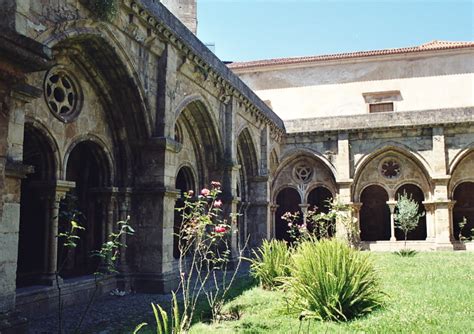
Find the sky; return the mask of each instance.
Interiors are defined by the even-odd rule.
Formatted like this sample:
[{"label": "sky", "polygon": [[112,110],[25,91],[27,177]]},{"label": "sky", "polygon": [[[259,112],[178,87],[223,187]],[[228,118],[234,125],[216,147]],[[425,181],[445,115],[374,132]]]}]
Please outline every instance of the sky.
[{"label": "sky", "polygon": [[441,1],[413,0],[393,0],[365,1],[349,0],[341,1],[319,0],[198,0],[198,36],[204,43],[215,43],[215,52],[222,61],[244,61],[260,59],[329,54],[344,52],[415,46],[434,40],[474,41],[474,1],[445,0]]}]

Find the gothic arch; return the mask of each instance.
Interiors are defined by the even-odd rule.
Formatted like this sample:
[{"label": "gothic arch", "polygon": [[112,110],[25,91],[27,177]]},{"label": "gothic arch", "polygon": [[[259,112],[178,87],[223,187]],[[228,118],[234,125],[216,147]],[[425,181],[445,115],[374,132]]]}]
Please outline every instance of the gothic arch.
[{"label": "gothic arch", "polygon": [[217,173],[219,164],[223,155],[223,149],[220,135],[212,114],[202,99],[192,98],[190,102],[181,107],[176,121],[184,126],[191,138],[194,152],[196,154],[198,170],[199,180],[201,186]]},{"label": "gothic arch", "polygon": [[138,73],[135,68],[132,58],[114,35],[112,26],[105,24],[96,24],[89,20],[73,21],[74,27],[68,25],[63,33],[49,35],[52,31],[45,32],[42,39],[46,45],[69,57],[77,66],[81,68],[88,81],[99,94],[111,132],[114,145],[113,155],[116,160],[116,185],[123,186],[130,186],[133,182],[133,171],[138,154],[132,150],[131,143],[140,141],[151,136],[152,130],[152,120]]},{"label": "gothic arch", "polygon": [[474,182],[474,148],[468,147],[463,150],[457,154],[452,163],[449,169],[450,170],[451,178],[449,182],[449,195],[452,199],[456,188],[460,184],[464,182]]},{"label": "gothic arch", "polygon": [[[294,150],[292,155],[287,154],[283,157],[272,182],[272,187],[274,194],[276,194],[278,189],[285,185],[291,185],[298,190],[302,199],[306,202],[308,190],[320,186],[324,186],[329,189],[334,194],[337,190],[334,172],[328,166],[326,162],[312,152],[308,152],[308,150]],[[295,179],[295,171],[299,165],[304,165],[310,168],[310,177],[304,181]]]},{"label": "gothic arch", "polygon": [[251,178],[258,175],[258,168],[257,151],[249,129],[246,127],[241,131],[237,137],[237,158],[238,162],[241,166],[240,173],[240,182],[241,186],[240,190],[242,198],[248,200],[248,190],[249,182]]},{"label": "gothic arch", "polygon": [[294,148],[284,153],[280,158],[281,163],[276,173],[277,175],[281,169],[286,162],[298,156],[306,156],[318,159],[329,169],[334,177],[335,179],[337,176],[337,171],[334,165],[324,155],[317,151],[306,148]]},{"label": "gothic arch", "polygon": [[432,171],[431,167],[424,157],[415,151],[411,150],[408,146],[394,141],[389,141],[381,144],[377,146],[369,153],[364,155],[354,166],[354,180],[356,179],[357,175],[360,171],[372,158],[385,152],[391,150],[397,152],[406,156],[412,159],[423,171],[428,178],[431,174],[432,176]]},{"label": "gothic arch", "polygon": [[[387,191],[389,198],[393,200],[397,189],[404,184],[408,183],[415,184],[421,188],[424,194],[425,199],[431,198],[431,185],[429,173],[423,164],[411,153],[399,147],[389,146],[385,147],[365,156],[356,166],[353,186],[352,191],[352,197],[356,203],[360,200],[363,189],[372,184],[377,184],[381,186]],[[399,174],[392,177],[384,177],[381,172],[380,167],[385,160],[393,160],[400,164]]]}]

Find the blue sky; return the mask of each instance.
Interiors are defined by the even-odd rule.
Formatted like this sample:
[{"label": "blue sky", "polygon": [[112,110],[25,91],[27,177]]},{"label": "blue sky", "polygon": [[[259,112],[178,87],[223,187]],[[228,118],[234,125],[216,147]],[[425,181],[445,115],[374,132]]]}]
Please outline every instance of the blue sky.
[{"label": "blue sky", "polygon": [[344,1],[290,0],[198,0],[198,37],[205,42],[214,42],[216,46],[216,53],[221,60],[243,61],[248,60],[337,53],[341,52],[390,48],[418,45],[435,39],[442,40],[474,40],[474,1],[445,0],[441,1],[411,1],[407,0],[389,1],[362,1],[348,0]]}]

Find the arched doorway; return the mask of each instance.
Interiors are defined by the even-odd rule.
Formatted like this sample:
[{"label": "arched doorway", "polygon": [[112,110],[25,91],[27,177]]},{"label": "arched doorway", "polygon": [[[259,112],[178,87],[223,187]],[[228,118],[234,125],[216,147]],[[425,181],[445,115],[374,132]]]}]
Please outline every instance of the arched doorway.
[{"label": "arched doorway", "polygon": [[459,223],[464,219],[462,218],[466,216],[467,222],[462,231],[462,235],[467,238],[471,236],[471,231],[474,227],[474,182],[463,182],[456,187],[454,192],[453,199],[456,202],[453,209],[453,227],[454,239],[459,240],[460,230]]},{"label": "arched doorway", "polygon": [[100,248],[106,237],[106,204],[102,202],[98,190],[109,185],[110,172],[109,163],[102,148],[97,143],[90,141],[84,141],[77,144],[69,154],[66,171],[66,180],[75,182],[76,186],[67,199],[67,209],[63,204],[59,219],[59,230],[63,231],[69,227],[69,218],[64,210],[74,209],[82,213],[75,218],[86,229],[78,233],[80,239],[76,248],[68,253],[63,246],[63,240],[59,240],[58,258],[63,277],[72,277],[91,274],[97,270],[99,263],[99,258],[91,256],[92,252]]},{"label": "arched doorway", "polygon": [[190,190],[195,191],[195,183],[192,171],[189,167],[182,167],[179,171],[176,178],[175,184],[175,188],[180,191],[180,196],[176,201],[174,214],[173,243],[173,255],[175,259],[178,259],[180,255],[179,246],[179,231],[181,226],[183,214],[176,209],[184,207],[184,193]]},{"label": "arched doorway", "polygon": [[388,199],[388,195],[385,189],[377,185],[370,185],[364,189],[361,195],[361,199],[362,205],[360,213],[360,220],[361,240],[366,241],[389,240],[391,235],[390,226],[390,210],[387,204]]},{"label": "arched doorway", "polygon": [[331,192],[325,187],[319,186],[311,191],[308,195],[307,204],[308,202],[310,210],[311,209],[315,209],[313,208],[316,207],[316,212],[320,213],[324,212],[325,213],[329,212],[328,203],[329,205],[328,201],[332,200],[333,197]]},{"label": "arched doorway", "polygon": [[[308,209],[314,210],[318,213],[329,213],[329,202],[333,197],[331,192],[325,187],[320,186],[310,191],[308,195],[307,200],[307,204],[309,205]],[[319,237],[323,233],[324,236],[333,236],[335,229],[335,224],[331,224],[324,228],[321,225],[321,229],[312,230],[316,227],[308,225],[308,227],[311,231],[316,233]]]},{"label": "arched doorway", "polygon": [[299,205],[301,203],[301,199],[298,191],[293,188],[284,188],[279,192],[277,196],[276,203],[278,207],[275,214],[275,239],[282,240],[291,241],[288,232],[288,222],[287,222],[281,218],[284,213],[289,212],[299,212],[301,220],[302,222],[302,214]]},{"label": "arched doorway", "polygon": [[[405,184],[398,189],[396,193],[395,198],[397,201],[401,194],[406,193],[414,200],[418,203],[419,209],[420,214],[425,211],[423,203],[424,199],[424,195],[422,190],[417,186],[413,184]],[[418,226],[414,230],[409,232],[407,236],[407,240],[425,240],[427,236],[426,221],[426,215],[422,216],[419,220]],[[397,240],[404,240],[404,234],[402,230],[395,228],[395,235]]]},{"label": "arched doorway", "polygon": [[37,129],[25,123],[23,150],[23,164],[34,167],[34,172],[21,182],[20,219],[19,240],[17,270],[17,287],[21,287],[36,284],[47,267],[48,253],[48,229],[50,221],[49,217],[50,207],[49,202],[51,199],[50,186],[55,178],[55,172],[56,168],[55,164],[53,151],[46,137]]}]

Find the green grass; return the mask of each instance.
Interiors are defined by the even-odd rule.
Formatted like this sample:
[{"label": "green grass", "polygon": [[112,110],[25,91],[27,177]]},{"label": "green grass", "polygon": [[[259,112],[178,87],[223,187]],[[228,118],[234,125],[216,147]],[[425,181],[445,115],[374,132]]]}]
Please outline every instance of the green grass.
[{"label": "green grass", "polygon": [[241,305],[243,315],[240,320],[211,324],[200,323],[193,326],[190,332],[195,334],[224,333],[373,333],[474,333],[474,254],[466,252],[420,252],[415,257],[407,258],[388,253],[372,253],[376,267],[381,277],[383,289],[387,294],[384,307],[375,311],[368,316],[345,323],[306,321],[301,324],[295,316],[287,314],[283,293],[278,291],[265,291],[258,287],[251,288],[226,305]]}]

